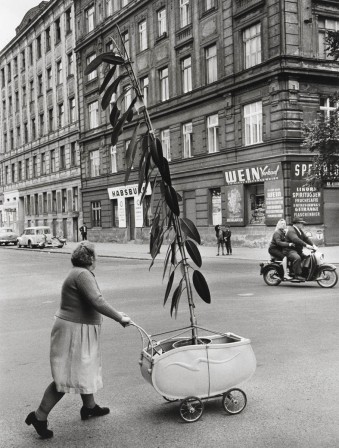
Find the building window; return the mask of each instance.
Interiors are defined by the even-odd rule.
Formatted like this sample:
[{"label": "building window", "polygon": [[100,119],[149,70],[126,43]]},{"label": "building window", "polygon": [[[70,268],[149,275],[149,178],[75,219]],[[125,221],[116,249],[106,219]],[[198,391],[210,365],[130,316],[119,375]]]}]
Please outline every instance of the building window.
[{"label": "building window", "polygon": [[85,13],[86,21],[86,29],[87,33],[88,33],[94,30],[94,6],[93,6],[88,9],[87,9]]},{"label": "building window", "polygon": [[[89,75],[88,73],[87,80],[90,81],[91,81],[97,78],[97,70],[93,70]],[[87,66],[96,58],[96,54],[94,53],[92,54],[86,58],[86,62]]]},{"label": "building window", "polygon": [[182,81],[182,85],[183,93],[191,92],[192,88],[192,74],[191,57],[187,57],[181,61]]},{"label": "building window", "polygon": [[69,111],[70,123],[74,123],[76,119],[76,113],[75,102],[75,98],[70,98],[69,101]]},{"label": "building window", "polygon": [[72,141],[70,150],[71,156],[71,166],[76,166],[77,164],[77,160],[76,143]]},{"label": "building window", "polygon": [[206,73],[206,80],[207,84],[213,83],[213,82],[217,81],[218,74],[217,65],[217,48],[215,44],[210,46],[205,49]]},{"label": "building window", "polygon": [[57,62],[57,84],[61,84],[62,82],[62,62],[61,60]]},{"label": "building window", "polygon": [[165,101],[169,99],[169,86],[168,71],[168,67],[164,68],[159,71],[160,83],[160,89],[161,101]]},{"label": "building window", "polygon": [[190,1],[188,0],[180,0],[180,27],[184,27],[190,24],[191,23],[190,10]]},{"label": "building window", "polygon": [[221,192],[221,188],[214,188],[210,190],[210,211],[211,209],[210,216],[210,222],[213,226],[218,225],[222,223],[222,205]]},{"label": "building window", "polygon": [[50,172],[52,173],[56,172],[56,162],[55,149],[52,149],[50,152]]},{"label": "building window", "polygon": [[63,213],[67,212],[67,189],[62,189],[61,193],[62,199],[62,211]]},{"label": "building window", "polygon": [[26,86],[23,86],[22,89],[22,105],[25,106],[26,106],[27,102],[26,90]]},{"label": "building window", "polygon": [[166,34],[167,34],[167,13],[166,8],[163,8],[157,12],[157,16],[158,32],[158,37],[160,37]]},{"label": "building window", "polygon": [[46,73],[47,77],[46,75],[47,81],[47,90],[48,90],[52,88],[52,68],[50,68],[52,67],[48,68]]},{"label": "building window", "polygon": [[38,194],[34,194],[34,207],[35,215],[39,215],[39,205],[38,196],[39,196]]},{"label": "building window", "polygon": [[28,143],[28,124],[26,121],[24,124],[24,142],[25,144]]},{"label": "building window", "polygon": [[124,97],[123,101],[124,111],[128,111],[127,110],[131,103],[132,99],[132,90],[129,88],[128,88],[124,90]]},{"label": "building window", "polygon": [[54,129],[54,123],[53,108],[50,108],[48,111],[48,124],[49,132],[53,131]]},{"label": "building window", "polygon": [[148,76],[146,76],[140,79],[140,85],[143,96],[143,100],[146,107],[147,107],[148,103],[148,96],[149,84],[149,80]]},{"label": "building window", "polygon": [[43,94],[43,85],[42,74],[39,74],[38,77],[38,94],[39,96]]},{"label": "building window", "polygon": [[111,162],[111,173],[116,173],[117,171],[117,151],[116,146],[111,146],[110,150]]},{"label": "building window", "polygon": [[62,170],[66,169],[66,165],[65,150],[65,146],[60,146],[60,170]]},{"label": "building window", "polygon": [[26,57],[24,49],[21,53],[21,70],[24,71],[25,71],[26,67]]},{"label": "building window", "polygon": [[42,136],[44,135],[44,113],[41,113],[39,116],[39,135]]},{"label": "building window", "polygon": [[14,135],[13,130],[10,130],[10,150],[14,149]]},{"label": "building window", "polygon": [[72,10],[70,7],[65,13],[66,32],[67,34],[71,33],[72,29]]},{"label": "building window", "polygon": [[78,211],[79,209],[79,202],[78,187],[73,187],[72,190],[72,211]]},{"label": "building window", "polygon": [[74,75],[74,58],[73,53],[69,53],[67,56],[67,75],[70,76]]},{"label": "building window", "polygon": [[31,43],[28,48],[29,58],[29,63],[31,67],[33,64],[33,47]]},{"label": "building window", "polygon": [[244,65],[245,69],[249,68],[261,63],[261,27],[260,23],[252,26],[248,28],[243,31],[244,58]]},{"label": "building window", "polygon": [[31,215],[31,199],[29,195],[27,195],[26,198],[26,211],[27,215]]},{"label": "building window", "polygon": [[21,181],[22,179],[22,161],[19,161],[18,164],[18,181]]},{"label": "building window", "polygon": [[171,161],[170,142],[170,131],[169,129],[165,129],[161,131],[161,140],[163,152],[164,157],[169,161]]},{"label": "building window", "polygon": [[244,106],[244,113],[245,135],[245,145],[250,145],[262,142],[262,102],[260,101]]},{"label": "building window", "polygon": [[9,181],[8,183],[9,177],[9,167],[7,166],[5,166],[5,185],[8,185]]},{"label": "building window", "polygon": [[91,203],[91,221],[92,227],[101,227],[101,203],[100,201],[96,201]]},{"label": "building window", "polygon": [[17,140],[17,146],[20,146],[21,144],[21,129],[19,124],[17,127],[17,132],[16,136]]},{"label": "building window", "polygon": [[140,22],[138,27],[139,31],[139,51],[143,51],[147,49],[148,48],[147,43],[147,24],[146,20],[142,20],[144,21]]},{"label": "building window", "polygon": [[12,96],[9,96],[8,98],[9,114],[10,115],[12,115],[13,111]]},{"label": "building window", "polygon": [[88,105],[89,119],[89,128],[92,129],[98,127],[98,101],[94,101]]},{"label": "building window", "polygon": [[326,41],[326,38],[328,31],[339,31],[339,20],[320,18],[318,20],[318,27],[319,53],[319,57],[325,59],[333,59],[333,57],[329,56],[328,55],[329,50],[327,49],[328,45]]},{"label": "building window", "polygon": [[1,70],[1,84],[2,88],[4,88],[6,83],[5,74],[5,70],[3,67]]},{"label": "building window", "polygon": [[30,82],[30,101],[33,101],[34,99],[34,82],[32,79]]},{"label": "building window", "polygon": [[130,57],[130,48],[129,33],[130,32],[126,31],[122,34],[122,38],[126,52],[128,57]]},{"label": "building window", "polygon": [[31,121],[32,136],[32,140],[35,140],[36,138],[36,122],[35,118],[32,118]]},{"label": "building window", "polygon": [[58,123],[59,127],[63,127],[65,124],[64,104],[65,103],[60,103],[58,106]]},{"label": "building window", "polygon": [[90,176],[92,177],[96,177],[100,175],[100,150],[90,151]]},{"label": "building window", "polygon": [[46,48],[46,52],[50,51],[51,49],[51,36],[50,27],[48,27],[45,32]]},{"label": "building window", "polygon": [[16,56],[13,60],[14,66],[14,75],[15,77],[18,73],[18,59]]},{"label": "building window", "polygon": [[29,179],[30,175],[30,161],[29,159],[25,159],[25,178],[26,180]]},{"label": "building window", "polygon": [[41,156],[41,175],[45,175],[46,173],[46,158],[45,153],[42,153]]},{"label": "building window", "polygon": [[14,162],[11,166],[11,180],[13,184],[15,181],[15,165]]},{"label": "building window", "polygon": [[40,59],[42,55],[41,39],[41,35],[39,35],[36,40],[36,44],[37,58]]},{"label": "building window", "polygon": [[188,158],[192,156],[192,123],[187,123],[183,125],[183,156],[184,158]]},{"label": "building window", "polygon": [[217,114],[207,117],[207,122],[208,144],[208,152],[210,153],[214,153],[219,151],[219,145],[218,126],[219,128],[218,114]]},{"label": "building window", "polygon": [[329,119],[331,114],[332,114],[337,110],[338,104],[333,98],[320,98],[320,110],[323,116],[323,119]]},{"label": "building window", "polygon": [[56,190],[53,190],[52,193],[52,212],[55,213],[57,212],[57,197]]},{"label": "building window", "polygon": [[60,42],[61,38],[61,33],[60,18],[55,21],[55,40],[56,44]]},{"label": "building window", "polygon": [[204,0],[203,2],[204,12],[208,11],[215,8],[216,7],[215,2],[215,0]]},{"label": "building window", "polygon": [[15,94],[15,111],[18,112],[19,110],[19,92],[16,91]]},{"label": "building window", "polygon": [[8,82],[11,82],[12,75],[11,68],[11,63],[8,63],[7,67],[8,71]]},{"label": "building window", "polygon": [[35,156],[37,155],[33,156],[33,178],[36,178],[37,176],[37,156]]},{"label": "building window", "polygon": [[112,5],[113,0],[106,0],[106,15],[107,17],[112,15],[113,13],[113,3]]},{"label": "building window", "polygon": [[47,192],[43,192],[43,214],[47,214],[48,212],[47,194]]}]

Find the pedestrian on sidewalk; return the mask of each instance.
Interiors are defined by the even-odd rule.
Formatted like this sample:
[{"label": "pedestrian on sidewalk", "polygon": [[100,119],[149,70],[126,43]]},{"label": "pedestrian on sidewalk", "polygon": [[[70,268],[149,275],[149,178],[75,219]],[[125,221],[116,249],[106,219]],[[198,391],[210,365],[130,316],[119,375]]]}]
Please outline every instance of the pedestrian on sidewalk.
[{"label": "pedestrian on sidewalk", "polygon": [[227,255],[232,255],[232,251],[231,238],[232,233],[229,225],[226,225],[225,236],[225,240]]},{"label": "pedestrian on sidewalk", "polygon": [[224,236],[225,238],[224,231],[221,224],[215,226],[215,229],[217,241],[217,256],[221,255],[220,254],[220,246],[222,250],[222,255],[225,255],[224,249],[225,243]]},{"label": "pedestrian on sidewalk", "polygon": [[82,240],[84,241],[87,240],[87,227],[84,223],[79,229],[82,236]]},{"label": "pedestrian on sidewalk", "polygon": [[102,381],[101,352],[100,336],[102,319],[102,314],[118,322],[124,327],[130,324],[131,320],[128,316],[115,310],[102,296],[93,272],[95,268],[97,258],[94,244],[85,241],[80,243],[72,253],[71,260],[73,267],[62,285],[60,306],[57,312],[51,334],[50,361],[53,381],[46,389],[41,402],[37,410],[30,413],[25,420],[27,425],[33,425],[36,431],[42,439],[53,438],[53,431],[48,429],[47,417],[53,408],[66,393],[80,393],[83,405],[80,411],[81,420],[86,420],[90,417],[106,415],[110,412],[109,408],[97,405],[93,394],[103,387]]}]

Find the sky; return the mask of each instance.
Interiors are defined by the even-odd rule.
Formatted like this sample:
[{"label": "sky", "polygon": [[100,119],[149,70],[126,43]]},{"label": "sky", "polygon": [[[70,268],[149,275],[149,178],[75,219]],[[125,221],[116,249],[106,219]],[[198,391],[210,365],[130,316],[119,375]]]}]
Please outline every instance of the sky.
[{"label": "sky", "polygon": [[15,31],[16,27],[20,24],[23,18],[27,11],[33,7],[38,5],[42,0],[1,0],[0,7],[0,50],[4,48],[16,35]]}]

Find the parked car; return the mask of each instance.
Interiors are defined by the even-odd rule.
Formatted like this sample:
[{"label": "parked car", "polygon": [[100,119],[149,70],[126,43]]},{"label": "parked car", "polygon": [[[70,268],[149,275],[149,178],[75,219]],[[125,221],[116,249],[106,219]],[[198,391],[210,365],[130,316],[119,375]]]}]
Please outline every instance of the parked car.
[{"label": "parked car", "polygon": [[12,244],[16,245],[18,236],[13,230],[11,227],[3,227],[1,228],[0,229],[0,244],[7,245]]},{"label": "parked car", "polygon": [[18,248],[23,247],[21,246],[26,246],[30,248],[37,247],[44,247],[49,244],[51,245],[53,236],[50,227],[46,226],[37,226],[31,227],[26,228],[21,236],[17,238],[17,244]]}]

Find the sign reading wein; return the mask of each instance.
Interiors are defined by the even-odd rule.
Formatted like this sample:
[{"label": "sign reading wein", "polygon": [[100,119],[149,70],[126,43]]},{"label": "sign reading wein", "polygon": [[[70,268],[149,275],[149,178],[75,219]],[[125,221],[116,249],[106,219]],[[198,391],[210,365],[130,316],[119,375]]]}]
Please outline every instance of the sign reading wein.
[{"label": "sign reading wein", "polygon": [[282,172],[280,163],[276,163],[274,164],[270,164],[251,166],[237,169],[233,170],[225,171],[225,177],[226,185],[238,184],[243,183],[254,183],[258,182],[271,181],[275,180],[282,179]]}]

